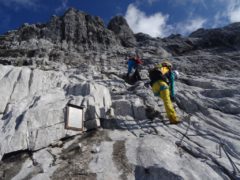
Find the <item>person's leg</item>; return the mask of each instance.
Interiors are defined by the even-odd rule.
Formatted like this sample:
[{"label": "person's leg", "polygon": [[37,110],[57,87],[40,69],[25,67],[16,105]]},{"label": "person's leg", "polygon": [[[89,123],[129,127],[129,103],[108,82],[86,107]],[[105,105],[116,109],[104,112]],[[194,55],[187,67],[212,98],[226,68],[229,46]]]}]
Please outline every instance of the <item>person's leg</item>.
[{"label": "person's leg", "polygon": [[138,69],[137,67],[135,74],[136,72],[136,76],[137,80],[141,80],[141,77]]},{"label": "person's leg", "polygon": [[172,103],[170,97],[170,93],[169,89],[164,89],[166,90],[161,90],[160,92],[160,96],[162,99],[163,100],[165,109],[168,117],[170,121],[170,123],[177,124],[175,123],[179,123],[179,120],[177,116]]},{"label": "person's leg", "polygon": [[134,74],[132,76],[133,81],[136,82],[139,80],[140,80],[139,77],[139,73],[137,69],[134,71]]},{"label": "person's leg", "polygon": [[133,67],[133,65],[134,65],[132,61],[128,61],[128,71],[126,76],[128,80],[130,77],[129,77],[132,71]]}]

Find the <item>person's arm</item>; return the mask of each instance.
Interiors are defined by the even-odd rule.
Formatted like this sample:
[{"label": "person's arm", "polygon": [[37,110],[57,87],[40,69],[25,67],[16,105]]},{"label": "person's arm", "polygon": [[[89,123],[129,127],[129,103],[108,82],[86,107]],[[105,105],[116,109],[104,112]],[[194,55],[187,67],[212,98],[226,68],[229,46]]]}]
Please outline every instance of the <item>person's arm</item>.
[{"label": "person's arm", "polygon": [[174,88],[175,84],[175,79],[174,81],[175,77],[174,79],[174,74],[172,71],[170,74],[170,95],[172,100],[174,100],[175,96],[175,92]]},{"label": "person's arm", "polygon": [[141,57],[136,57],[136,59],[135,60],[138,65],[141,64],[143,64],[143,61],[139,58]]}]

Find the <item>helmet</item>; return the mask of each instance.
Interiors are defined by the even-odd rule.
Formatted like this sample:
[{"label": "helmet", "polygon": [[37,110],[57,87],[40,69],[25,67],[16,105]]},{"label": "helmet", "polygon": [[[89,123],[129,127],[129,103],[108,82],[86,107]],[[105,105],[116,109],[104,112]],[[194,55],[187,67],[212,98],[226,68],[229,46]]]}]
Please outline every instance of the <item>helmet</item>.
[{"label": "helmet", "polygon": [[176,70],[173,71],[175,79],[179,79],[180,75],[178,71]]},{"label": "helmet", "polygon": [[158,69],[156,68],[161,68],[162,66],[162,64],[156,64],[155,63],[154,68]]},{"label": "helmet", "polygon": [[166,61],[168,60],[164,61],[161,63],[163,67],[165,67],[172,68],[172,64],[168,61]]},{"label": "helmet", "polygon": [[129,55],[129,57],[135,57],[136,55],[136,53],[134,52],[130,52]]}]

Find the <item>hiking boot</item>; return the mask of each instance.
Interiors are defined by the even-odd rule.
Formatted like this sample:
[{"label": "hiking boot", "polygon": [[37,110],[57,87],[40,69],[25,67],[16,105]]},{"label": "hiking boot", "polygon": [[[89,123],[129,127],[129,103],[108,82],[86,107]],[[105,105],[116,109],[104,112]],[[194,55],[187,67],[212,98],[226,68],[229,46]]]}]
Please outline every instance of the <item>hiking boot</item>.
[{"label": "hiking boot", "polygon": [[180,119],[178,116],[176,120],[170,120],[170,124],[177,124],[182,123],[181,117]]},{"label": "hiking boot", "polygon": [[181,121],[174,121],[170,122],[170,124],[178,124],[183,122]]}]

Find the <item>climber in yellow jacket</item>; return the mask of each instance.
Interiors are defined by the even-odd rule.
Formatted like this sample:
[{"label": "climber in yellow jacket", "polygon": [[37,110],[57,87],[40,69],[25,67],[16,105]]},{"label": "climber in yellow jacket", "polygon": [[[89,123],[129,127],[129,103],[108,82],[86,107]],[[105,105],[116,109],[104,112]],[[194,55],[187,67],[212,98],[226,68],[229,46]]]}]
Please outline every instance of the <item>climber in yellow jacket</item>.
[{"label": "climber in yellow jacket", "polygon": [[172,65],[170,62],[166,61],[164,61],[164,62],[156,66],[156,67],[149,71],[149,75],[151,82],[150,82],[154,95],[159,96],[160,96],[164,103],[164,105],[166,112],[171,124],[178,124],[180,121],[175,111],[171,100],[175,98],[174,89],[174,80],[178,78],[179,74],[177,71],[172,71]]}]

